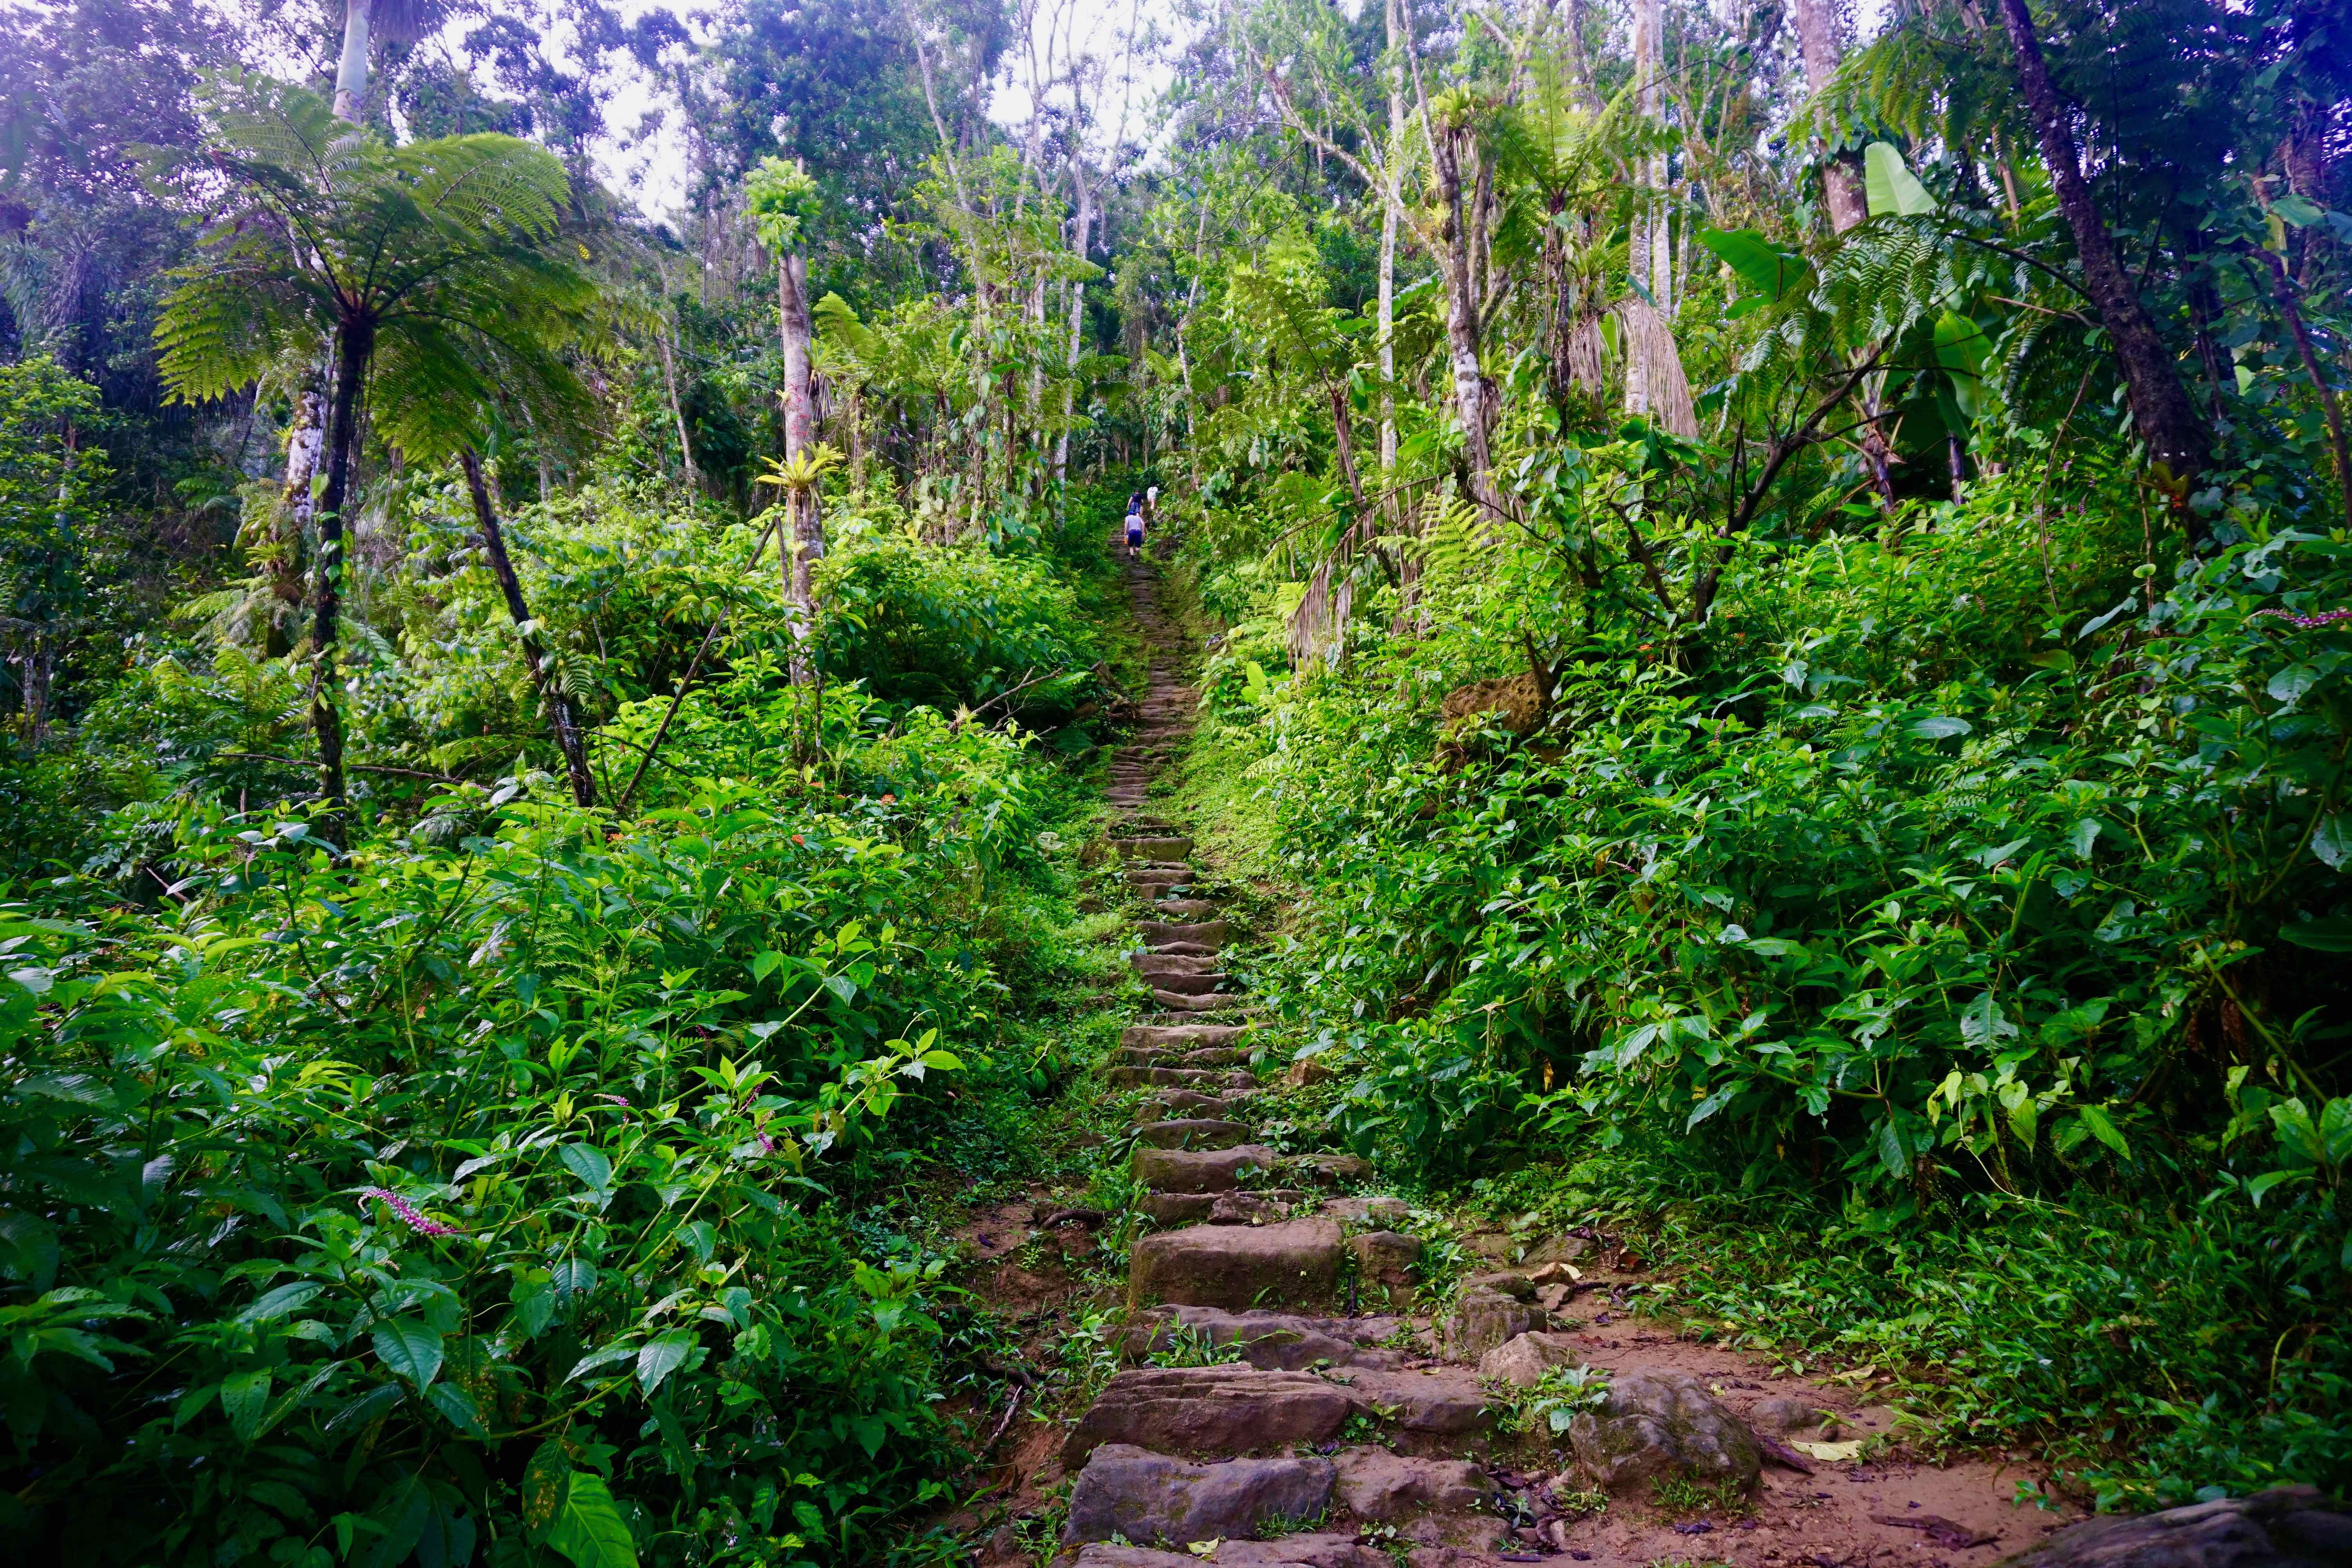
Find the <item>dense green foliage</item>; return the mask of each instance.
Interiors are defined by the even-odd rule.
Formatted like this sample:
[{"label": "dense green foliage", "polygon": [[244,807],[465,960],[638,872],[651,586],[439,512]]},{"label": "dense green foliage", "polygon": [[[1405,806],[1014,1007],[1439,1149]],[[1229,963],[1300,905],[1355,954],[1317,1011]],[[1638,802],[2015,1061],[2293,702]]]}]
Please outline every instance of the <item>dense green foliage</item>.
[{"label": "dense green foliage", "polygon": [[[1190,789],[1232,865],[1298,902],[1258,982],[1282,1044],[1338,1069],[1286,1105],[1270,1138],[1373,1152],[1427,1198],[1525,1229],[1595,1219],[1643,1235],[1673,1270],[1651,1306],[1789,1361],[1869,1363],[1898,1384],[1926,1442],[2032,1449],[2074,1491],[2113,1505],[2352,1476],[2352,217],[2340,21],[2311,0],[1904,4],[1855,39],[1826,0],[1341,8],[1291,0],[1139,14],[1114,49],[990,0],[739,0],[700,16],[560,5],[217,7],[0,5],[0,1020],[1,1529],[74,1561],[373,1568],[914,1560],[972,1439],[948,1391],[1000,1402],[992,1334],[933,1247],[955,1194],[1042,1170],[1036,1118],[1092,1038],[1073,1003],[1112,967],[1075,908],[1088,763],[1121,708],[1123,592],[1102,547],[1130,492],[1157,486],[1153,542],[1211,643]],[[368,82],[337,111],[327,77],[349,17]],[[1064,1351],[1073,1388],[1108,1367],[1097,1318]],[[1173,77],[1149,113],[1133,84],[1155,58]]]}]

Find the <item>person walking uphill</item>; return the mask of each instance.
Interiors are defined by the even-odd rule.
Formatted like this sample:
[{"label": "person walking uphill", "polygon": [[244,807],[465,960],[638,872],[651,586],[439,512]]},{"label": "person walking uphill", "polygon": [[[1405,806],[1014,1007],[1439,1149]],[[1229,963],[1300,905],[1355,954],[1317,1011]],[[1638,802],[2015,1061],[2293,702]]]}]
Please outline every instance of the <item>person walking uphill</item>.
[{"label": "person walking uphill", "polygon": [[1141,494],[1138,492],[1130,494],[1125,523],[1126,536],[1130,560],[1139,559],[1144,542],[1145,530],[1144,501]]}]

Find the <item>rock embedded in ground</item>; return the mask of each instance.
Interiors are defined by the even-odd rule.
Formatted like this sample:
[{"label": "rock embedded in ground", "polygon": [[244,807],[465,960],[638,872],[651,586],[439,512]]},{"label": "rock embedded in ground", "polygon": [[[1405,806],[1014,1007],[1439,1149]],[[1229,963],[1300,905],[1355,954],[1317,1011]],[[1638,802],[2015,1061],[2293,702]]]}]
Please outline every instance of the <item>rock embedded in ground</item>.
[{"label": "rock embedded in ground", "polygon": [[1138,1205],[1139,1211],[1161,1226],[1194,1224],[1207,1218],[1216,1202],[1216,1194],[1146,1194]]},{"label": "rock embedded in ground", "polygon": [[1546,1327],[1547,1314],[1538,1306],[1517,1300],[1491,1288],[1466,1286],[1458,1296],[1454,1313],[1445,1321],[1445,1341],[1448,1352],[1457,1360],[1476,1363],[1490,1352],[1519,1336]]},{"label": "rock embedded in ground", "polygon": [[1335,1070],[1318,1056],[1296,1058],[1285,1072],[1285,1082],[1295,1088],[1303,1088],[1327,1081],[1337,1076]]},{"label": "rock embedded in ground", "polygon": [[1222,1089],[1230,1086],[1231,1074],[1214,1069],[1156,1066],[1113,1065],[1102,1070],[1100,1077],[1107,1087],[1120,1089],[1150,1087],[1192,1088],[1198,1089]]},{"label": "rock embedded in ground", "polygon": [[1259,1226],[1208,1226],[1139,1237],[1130,1249],[1129,1306],[1164,1302],[1221,1307],[1236,1310],[1263,1306],[1313,1305],[1328,1302],[1338,1283],[1342,1248],[1340,1226],[1326,1218],[1307,1218]]},{"label": "rock embedded in ground", "polygon": [[1186,1118],[1162,1120],[1142,1123],[1137,1130],[1138,1142],[1144,1146],[1160,1149],[1183,1149],[1220,1151],[1239,1146],[1248,1138],[1251,1130],[1243,1123],[1223,1120]]},{"label": "rock embedded in ground", "polygon": [[1525,1388],[1538,1384],[1548,1370],[1579,1360],[1570,1335],[1537,1331],[1521,1334],[1483,1355],[1477,1367],[1481,1376]]},{"label": "rock embedded in ground", "polygon": [[1318,1152],[1291,1156],[1285,1160],[1282,1167],[1286,1173],[1308,1182],[1322,1184],[1338,1184],[1364,1179],[1371,1174],[1372,1167],[1369,1162],[1358,1156],[1343,1153]]},{"label": "rock embedded in ground", "polygon": [[1234,1190],[1244,1170],[1269,1171],[1277,1159],[1273,1149],[1263,1145],[1243,1144],[1222,1150],[1173,1150],[1138,1146],[1132,1156],[1132,1175],[1149,1191],[1158,1193],[1212,1193]]},{"label": "rock embedded in ground", "polygon": [[1423,1243],[1416,1237],[1385,1230],[1360,1233],[1349,1237],[1348,1245],[1356,1260],[1360,1301],[1400,1308],[1410,1306],[1416,1289],[1412,1268],[1423,1249]]},{"label": "rock embedded in ground", "polygon": [[1248,1032],[1248,1026],[1190,1024],[1152,1026],[1147,1025],[1129,1026],[1122,1031],[1120,1045],[1126,1048],[1165,1047],[1179,1050],[1233,1045]]},{"label": "rock embedded in ground", "polygon": [[1136,931],[1147,944],[1156,947],[1163,943],[1196,943],[1213,949],[1222,945],[1230,936],[1228,921],[1218,919],[1201,922],[1184,923],[1147,921],[1136,922]]},{"label": "rock embedded in ground", "polygon": [[1570,1446],[1580,1468],[1602,1489],[1615,1491],[1664,1476],[1680,1477],[1704,1486],[1727,1483],[1744,1492],[1757,1486],[1762,1459],[1755,1437],[1742,1420],[1713,1397],[1701,1379],[1685,1373],[1634,1372],[1614,1377],[1601,1407],[1578,1414],[1569,1426]]},{"label": "rock embedded in ground", "polygon": [[1231,1110],[1234,1103],[1229,1099],[1208,1095],[1187,1089],[1173,1089],[1162,1090],[1141,1102],[1137,1108],[1136,1118],[1139,1123],[1187,1117],[1224,1118]]},{"label": "rock embedded in ground", "polygon": [[1308,1373],[1231,1365],[1137,1369],[1116,1373],[1070,1431],[1061,1452],[1065,1467],[1076,1468],[1103,1443],[1125,1443],[1168,1454],[1229,1457],[1330,1440],[1357,1405],[1346,1390]]},{"label": "rock embedded in ground", "polygon": [[1127,1444],[1110,1443],[1096,1447],[1071,1489],[1069,1516],[1062,1538],[1066,1543],[1109,1540],[1115,1535],[1133,1543],[1183,1545],[1251,1534],[1269,1520],[1308,1521],[1320,1519],[1331,1505],[1336,1472],[1332,1461],[1318,1457],[1252,1458],[1195,1463]]},{"label": "rock embedded in ground", "polygon": [[2352,1505],[2329,1500],[2309,1486],[2285,1486],[2253,1494],[2133,1517],[2100,1517],[2059,1531],[2022,1552],[2004,1559],[1998,1568],[2352,1568]]},{"label": "rock embedded in ground", "polygon": [[1373,1448],[1345,1449],[1335,1458],[1338,1499],[1349,1515],[1375,1523],[1391,1523],[1429,1512],[1456,1513],[1475,1510],[1492,1487],[1477,1466],[1466,1461],[1408,1457]]},{"label": "rock embedded in ground", "polygon": [[1111,838],[1104,841],[1108,847],[1124,860],[1155,862],[1182,862],[1193,850],[1193,841],[1188,837],[1157,837]]},{"label": "rock embedded in ground", "polygon": [[1124,1348],[1132,1360],[1174,1346],[1181,1335],[1213,1346],[1238,1346],[1244,1362],[1265,1370],[1303,1370],[1319,1361],[1339,1365],[1363,1362],[1377,1363],[1395,1358],[1398,1353],[1381,1347],[1396,1335],[1404,1321],[1390,1317],[1339,1319],[1276,1312],[1257,1309],[1238,1311],[1185,1304],[1150,1309],[1136,1314],[1128,1331]]},{"label": "rock embedded in ground", "polygon": [[1253,1225],[1277,1221],[1286,1214],[1286,1207],[1256,1194],[1237,1191],[1216,1194],[1205,1221],[1212,1225]]},{"label": "rock embedded in ground", "polygon": [[1769,1435],[1780,1434],[1816,1425],[1831,1415],[1811,1402],[1781,1397],[1772,1397],[1755,1402],[1744,1415],[1753,1430]]},{"label": "rock embedded in ground", "polygon": [[1391,1228],[1409,1219],[1410,1208],[1402,1200],[1387,1197],[1348,1196],[1332,1199],[1324,1211],[1348,1224],[1381,1228]]},{"label": "rock embedded in ground", "polygon": [[1459,1457],[1467,1448],[1475,1448],[1494,1432],[1495,1417],[1474,1368],[1448,1365],[1431,1368],[1407,1369],[1353,1366],[1339,1369],[1331,1375],[1381,1419],[1384,1437],[1394,1448],[1409,1453]]}]

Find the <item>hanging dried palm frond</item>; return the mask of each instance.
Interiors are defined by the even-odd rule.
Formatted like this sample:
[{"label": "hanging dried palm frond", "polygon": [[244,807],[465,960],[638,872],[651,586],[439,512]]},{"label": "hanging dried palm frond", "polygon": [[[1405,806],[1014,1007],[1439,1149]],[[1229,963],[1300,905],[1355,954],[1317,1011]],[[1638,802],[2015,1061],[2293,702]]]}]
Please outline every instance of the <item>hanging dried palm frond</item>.
[{"label": "hanging dried palm frond", "polygon": [[1638,295],[1627,295],[1612,306],[1627,356],[1628,411],[1644,414],[1671,434],[1696,440],[1698,430],[1693,401],[1670,323],[1654,306]]},{"label": "hanging dried palm frond", "polygon": [[1564,355],[1566,374],[1570,383],[1589,395],[1598,397],[1606,396],[1604,346],[1599,319],[1587,315],[1579,320],[1567,334]]}]

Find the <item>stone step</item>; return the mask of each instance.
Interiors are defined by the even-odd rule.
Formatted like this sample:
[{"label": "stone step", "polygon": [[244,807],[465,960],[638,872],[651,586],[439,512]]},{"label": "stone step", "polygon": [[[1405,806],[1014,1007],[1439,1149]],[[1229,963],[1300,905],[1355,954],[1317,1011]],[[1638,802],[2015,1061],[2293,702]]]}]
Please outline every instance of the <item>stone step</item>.
[{"label": "stone step", "polygon": [[1492,1436],[1496,1424],[1475,1371],[1462,1366],[1383,1371],[1360,1366],[1337,1369],[1328,1375],[1229,1364],[1206,1367],[1135,1369],[1116,1373],[1072,1429],[1062,1448],[1065,1466],[1076,1469],[1104,1444],[1128,1444],[1159,1452],[1207,1458],[1256,1453],[1291,1444],[1319,1445],[1332,1440],[1350,1415],[1362,1415],[1380,1423],[1382,1439],[1391,1449],[1423,1455],[1475,1451]]},{"label": "stone step", "polygon": [[1139,1122],[1188,1116],[1209,1118],[1227,1117],[1241,1102],[1241,1097],[1216,1097],[1188,1089],[1170,1089],[1160,1091],[1139,1105],[1136,1114]]},{"label": "stone step", "polygon": [[[1236,1190],[1244,1169],[1270,1173],[1278,1160],[1274,1150],[1264,1145],[1243,1144],[1218,1151],[1183,1151],[1139,1147],[1132,1152],[1131,1169],[1138,1183],[1150,1192],[1200,1194]],[[1167,1071],[1179,1069],[1125,1069],[1129,1070]]]},{"label": "stone step", "polygon": [[1260,1225],[1286,1218],[1306,1203],[1308,1194],[1294,1189],[1264,1189],[1256,1191],[1237,1190],[1213,1194],[1147,1194],[1137,1205],[1144,1215],[1163,1228],[1198,1224],[1219,1225]]},{"label": "stone step", "polygon": [[1113,838],[1105,840],[1108,847],[1123,859],[1150,861],[1183,860],[1193,849],[1193,840],[1188,837]]},{"label": "stone step", "polygon": [[1220,919],[1189,923],[1145,921],[1136,922],[1135,930],[1146,943],[1155,947],[1166,943],[1186,942],[1214,946],[1222,944],[1230,935],[1229,921]]},{"label": "stone step", "polygon": [[1216,957],[1222,951],[1222,944],[1209,944],[1197,942],[1183,942],[1153,943],[1146,951],[1150,952],[1166,955],[1202,957]]},{"label": "stone step", "polygon": [[[1327,1458],[1318,1454],[1192,1462],[1123,1442],[1097,1446],[1073,1487],[1063,1543],[1082,1548],[1077,1562],[1137,1565],[1148,1555],[1191,1568],[1203,1560],[1191,1549],[1198,1542],[1270,1547],[1267,1556],[1249,1555],[1248,1563],[1356,1566],[1366,1559],[1385,1568],[1391,1560],[1342,1532],[1290,1533],[1263,1543],[1244,1540],[1270,1523],[1294,1528],[1300,1521],[1328,1521],[1339,1515],[1375,1526],[1435,1514],[1464,1515],[1474,1513],[1496,1486],[1478,1466],[1465,1461],[1409,1458],[1371,1447],[1347,1447]],[[1086,1548],[1115,1539],[1128,1546],[1089,1558]],[[1213,1559],[1220,1564],[1245,1561],[1220,1544]],[[1482,1535],[1497,1536],[1500,1521],[1487,1520]]]},{"label": "stone step", "polygon": [[1197,994],[1165,991],[1155,986],[1152,993],[1153,1003],[1160,1011],[1179,1014],[1220,1012],[1238,1005],[1242,999],[1237,994],[1212,993]]},{"label": "stone step", "polygon": [[1249,1030],[1249,1026],[1199,1024],[1167,1026],[1130,1026],[1121,1032],[1120,1046],[1127,1048],[1159,1047],[1181,1049],[1231,1045],[1240,1040]]},{"label": "stone step", "polygon": [[1194,973],[1148,973],[1145,977],[1155,993],[1173,993],[1180,995],[1199,996],[1213,993],[1229,982],[1231,977],[1218,971]]},{"label": "stone step", "polygon": [[1209,898],[1191,897],[1182,899],[1162,898],[1155,902],[1154,912],[1184,919],[1213,920],[1220,914],[1223,900]]},{"label": "stone step", "polygon": [[1119,1065],[1142,1066],[1161,1065],[1192,1068],[1213,1068],[1235,1066],[1246,1059],[1246,1053],[1235,1047],[1213,1047],[1183,1051],[1160,1047],[1120,1047],[1117,1060]]},{"label": "stone step", "polygon": [[1244,1363],[1266,1370],[1301,1370],[1320,1363],[1398,1368],[1416,1353],[1382,1343],[1410,1334],[1410,1321],[1401,1317],[1323,1318],[1255,1309],[1234,1311],[1214,1307],[1183,1304],[1150,1309],[1136,1315],[1125,1330],[1125,1353],[1135,1362],[1185,1340],[1215,1346],[1238,1345]]},{"label": "stone step", "polygon": [[1130,966],[1139,974],[1146,976],[1200,975],[1213,973],[1216,960],[1207,956],[1188,956],[1146,952],[1130,955]]},{"label": "stone step", "polygon": [[1184,1088],[1207,1092],[1255,1087],[1255,1079],[1246,1072],[1175,1067],[1116,1064],[1106,1067],[1100,1075],[1106,1086],[1115,1089],[1157,1088]]},{"label": "stone step", "polygon": [[[1131,1308],[1161,1304],[1218,1307],[1238,1311],[1255,1307],[1329,1307],[1338,1288],[1345,1246],[1338,1222],[1318,1216],[1265,1225],[1203,1226],[1139,1237],[1131,1246],[1128,1300]],[[1155,1192],[1196,1192],[1213,1190],[1204,1185],[1181,1186],[1162,1178],[1149,1183]],[[1139,1177],[1145,1152],[1137,1151]],[[1200,1166],[1186,1174],[1206,1173],[1208,1167]]]},{"label": "stone step", "polygon": [[1244,1123],[1228,1120],[1200,1118],[1182,1118],[1146,1121],[1137,1128],[1137,1142],[1141,1145],[1157,1149],[1220,1151],[1242,1145],[1253,1131]]}]

